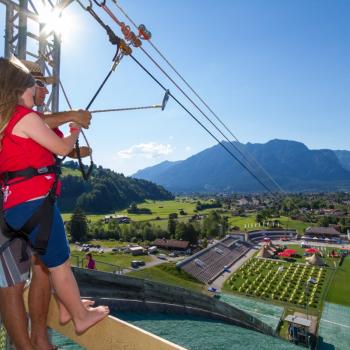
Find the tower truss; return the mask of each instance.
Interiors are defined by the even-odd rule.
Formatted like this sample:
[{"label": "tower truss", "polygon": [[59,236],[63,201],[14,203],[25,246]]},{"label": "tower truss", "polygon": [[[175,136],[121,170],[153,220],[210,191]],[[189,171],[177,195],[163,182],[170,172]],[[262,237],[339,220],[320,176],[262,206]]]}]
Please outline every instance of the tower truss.
[{"label": "tower truss", "polygon": [[75,0],[0,0],[0,4],[4,4],[6,8],[6,16],[4,57],[10,57],[12,53],[20,59],[37,62],[45,76],[48,76],[52,82],[51,89],[47,102],[46,107],[49,111],[56,112],[59,108],[59,92],[60,70],[61,40],[59,33],[56,33],[53,29],[49,29],[40,16],[40,8],[46,7],[46,11],[56,12],[60,16],[65,7],[72,3]]}]

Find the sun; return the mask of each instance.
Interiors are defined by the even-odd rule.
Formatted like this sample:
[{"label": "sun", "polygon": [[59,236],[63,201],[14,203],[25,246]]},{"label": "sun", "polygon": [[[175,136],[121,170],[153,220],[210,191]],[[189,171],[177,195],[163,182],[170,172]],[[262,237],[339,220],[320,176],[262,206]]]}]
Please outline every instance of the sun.
[{"label": "sun", "polygon": [[71,26],[73,22],[70,20],[68,15],[61,9],[48,7],[46,6],[40,9],[39,17],[40,23],[44,25],[42,32],[47,35],[53,31],[61,38],[66,37],[71,30]]}]

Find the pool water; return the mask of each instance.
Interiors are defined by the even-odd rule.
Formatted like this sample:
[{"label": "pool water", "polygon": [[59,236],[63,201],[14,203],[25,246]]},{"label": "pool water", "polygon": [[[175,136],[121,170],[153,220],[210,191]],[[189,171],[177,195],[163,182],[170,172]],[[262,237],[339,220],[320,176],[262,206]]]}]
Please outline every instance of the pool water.
[{"label": "pool water", "polygon": [[191,350],[236,350],[248,349],[271,350],[279,350],[300,349],[300,348],[283,340],[264,335],[250,330],[216,321],[206,319],[200,317],[164,314],[156,313],[138,313],[116,312],[115,316],[145,330],[150,332]]}]

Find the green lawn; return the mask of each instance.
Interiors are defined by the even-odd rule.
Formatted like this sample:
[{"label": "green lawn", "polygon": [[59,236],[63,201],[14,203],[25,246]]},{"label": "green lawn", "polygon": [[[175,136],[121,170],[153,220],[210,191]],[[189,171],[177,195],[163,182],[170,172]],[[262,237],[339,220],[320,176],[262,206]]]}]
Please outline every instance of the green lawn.
[{"label": "green lawn", "polygon": [[[323,302],[324,292],[331,274],[330,269],[308,266],[295,263],[288,263],[276,260],[253,258],[247,262],[225,282],[224,289],[227,292],[231,292],[285,304],[291,304],[297,307],[303,307],[307,302],[310,308],[320,308]],[[316,279],[317,284],[310,284],[309,289],[309,293],[305,291],[306,282],[310,278]]]},{"label": "green lawn", "polygon": [[196,280],[185,272],[181,270],[176,269],[175,263],[166,263],[137,271],[133,271],[127,274],[129,276],[141,278],[164,283],[181,287],[194,290],[200,292],[204,290],[204,285]]},{"label": "green lawn", "polygon": [[[151,210],[153,214],[129,214],[125,208],[125,210],[109,213],[98,215],[87,215],[88,219],[94,222],[104,218],[104,216],[109,214],[124,215],[129,217],[133,221],[142,221],[155,220],[157,216],[162,219],[166,219],[166,223],[170,213],[177,213],[180,219],[182,217],[179,213],[181,209],[188,214],[184,217],[189,217],[194,214],[194,211],[196,206],[196,202],[192,200],[185,200],[179,197],[178,199],[166,201],[160,201],[146,200],[145,202],[138,204],[138,208],[147,208]],[[65,221],[70,220],[72,213],[65,213],[61,215]]]},{"label": "green lawn", "polygon": [[110,248],[119,247],[124,247],[128,245],[130,243],[126,242],[122,242],[114,240],[98,240],[94,239],[92,240],[87,242],[87,244],[90,244],[99,245],[102,247]]},{"label": "green lawn", "polygon": [[[130,268],[130,264],[132,260],[141,260],[147,262],[151,261],[151,257],[146,255],[137,256],[133,256],[129,254],[123,253],[105,253],[101,254],[92,252],[93,257],[97,264],[97,269],[103,271],[112,272],[110,271],[117,269],[114,267]],[[84,258],[86,254],[85,252],[75,251],[77,250],[72,250],[72,254],[71,261],[73,265],[77,266],[77,258],[78,256],[80,261],[85,267],[85,262]],[[110,266],[106,264],[114,265]]]},{"label": "green lawn", "polygon": [[[244,217],[240,216],[230,216],[228,220],[230,226],[239,226],[242,231],[245,230],[245,231],[263,229],[268,228],[261,226],[257,226],[256,219],[256,213],[252,213]],[[275,219],[280,221],[282,228],[296,229],[298,233],[302,235],[307,227],[311,226],[316,224],[306,223],[301,221],[295,220],[291,220],[290,218],[283,216]],[[272,221],[272,219],[269,220]],[[246,224],[246,229],[245,227]]]},{"label": "green lawn", "polygon": [[[187,221],[195,212],[197,201],[193,199],[181,197],[179,197],[174,200],[160,201],[147,200],[137,206],[141,208],[147,208],[151,210],[153,214],[129,214],[126,209],[112,213],[87,215],[88,220],[95,222],[104,218],[105,215],[124,215],[129,217],[133,221],[149,221],[163,229],[167,229],[169,213],[178,213],[178,221]],[[262,229],[268,227],[256,226],[256,213],[252,213],[244,217],[231,215],[231,211],[227,210],[221,215],[228,216],[228,221],[230,226],[238,226],[243,232],[243,230],[247,231],[255,229]],[[296,229],[301,236],[307,226],[312,226],[312,224],[290,219],[282,216],[278,219],[281,223],[283,228],[287,228]],[[63,213],[62,216],[64,221],[70,221],[72,213]],[[213,210],[217,210],[217,208],[213,209],[208,209],[198,212],[200,214],[207,214]],[[180,215],[181,208],[187,215]]]},{"label": "green lawn", "polygon": [[304,234],[306,228],[311,226],[315,226],[317,224],[311,223],[309,223],[297,220],[291,220],[290,218],[283,216],[281,216],[278,220],[280,221],[283,226],[283,228],[294,229],[296,229],[299,234],[302,235]]},{"label": "green lawn", "polygon": [[350,306],[350,255],[344,261],[342,265],[337,268],[335,275],[329,289],[326,299],[327,301],[332,303],[339,304],[347,306]]}]

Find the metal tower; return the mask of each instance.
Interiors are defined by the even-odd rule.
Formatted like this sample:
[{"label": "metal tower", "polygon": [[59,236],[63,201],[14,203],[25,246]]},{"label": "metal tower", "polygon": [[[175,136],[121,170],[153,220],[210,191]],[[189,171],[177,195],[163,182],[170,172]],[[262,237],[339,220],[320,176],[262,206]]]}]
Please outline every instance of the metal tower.
[{"label": "metal tower", "polygon": [[58,111],[59,105],[59,90],[60,68],[60,50],[61,44],[60,35],[51,30],[47,30],[47,26],[41,22],[40,15],[34,3],[41,2],[40,6],[45,5],[48,9],[60,12],[75,0],[0,0],[0,2],[6,6],[6,19],[4,56],[8,58],[11,54],[15,54],[18,58],[37,62],[40,66],[43,73],[47,76],[52,77],[53,82],[49,97],[47,101],[47,108],[53,112]]}]

